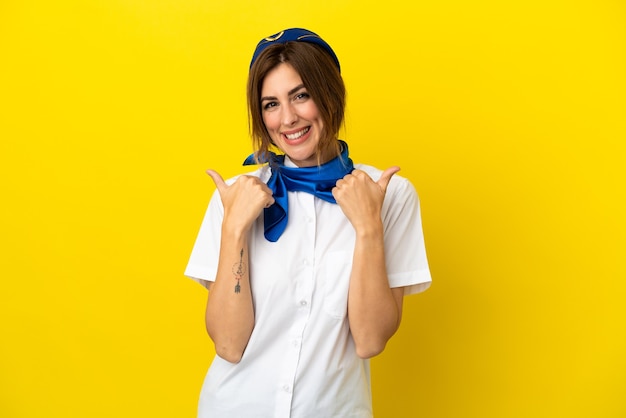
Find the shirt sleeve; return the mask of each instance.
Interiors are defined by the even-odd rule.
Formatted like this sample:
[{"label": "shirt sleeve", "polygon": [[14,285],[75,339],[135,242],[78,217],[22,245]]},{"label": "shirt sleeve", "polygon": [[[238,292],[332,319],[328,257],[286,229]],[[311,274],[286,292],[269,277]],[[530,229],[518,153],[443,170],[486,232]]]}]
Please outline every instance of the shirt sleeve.
[{"label": "shirt sleeve", "polygon": [[216,190],[213,194],[202,222],[184,274],[188,277],[203,285],[204,287],[208,287],[208,282],[215,280],[218,265],[221,236],[221,228],[224,210],[219,194]]},{"label": "shirt sleeve", "polygon": [[392,288],[399,287],[405,287],[405,295],[422,292],[429,288],[432,281],[427,260],[421,218],[419,198],[412,184],[408,179],[398,176],[394,176],[389,184],[383,208],[383,222],[385,229],[385,253],[388,278]]}]

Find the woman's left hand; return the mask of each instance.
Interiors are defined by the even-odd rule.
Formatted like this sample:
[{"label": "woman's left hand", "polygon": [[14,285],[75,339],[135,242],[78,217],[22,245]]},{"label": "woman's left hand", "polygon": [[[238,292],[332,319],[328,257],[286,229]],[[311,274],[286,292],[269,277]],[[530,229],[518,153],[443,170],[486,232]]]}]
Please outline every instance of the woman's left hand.
[{"label": "woman's left hand", "polygon": [[332,194],[346,216],[352,224],[357,232],[365,230],[379,224],[381,220],[380,216],[385,195],[389,182],[393,175],[399,171],[400,167],[394,166],[385,170],[378,181],[374,182],[368,174],[361,170],[355,169],[352,173],[337,181],[336,185],[332,190]]}]

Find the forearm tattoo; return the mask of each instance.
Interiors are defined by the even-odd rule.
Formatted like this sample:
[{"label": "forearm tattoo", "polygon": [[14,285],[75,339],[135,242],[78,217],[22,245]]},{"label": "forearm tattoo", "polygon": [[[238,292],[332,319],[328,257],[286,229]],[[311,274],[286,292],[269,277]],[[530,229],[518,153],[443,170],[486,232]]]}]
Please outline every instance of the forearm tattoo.
[{"label": "forearm tattoo", "polygon": [[241,289],[240,282],[245,272],[245,265],[243,261],[243,255],[244,251],[245,250],[241,249],[240,254],[240,259],[238,262],[233,265],[232,271],[234,275],[234,277],[237,282],[234,289],[235,293],[240,293]]}]

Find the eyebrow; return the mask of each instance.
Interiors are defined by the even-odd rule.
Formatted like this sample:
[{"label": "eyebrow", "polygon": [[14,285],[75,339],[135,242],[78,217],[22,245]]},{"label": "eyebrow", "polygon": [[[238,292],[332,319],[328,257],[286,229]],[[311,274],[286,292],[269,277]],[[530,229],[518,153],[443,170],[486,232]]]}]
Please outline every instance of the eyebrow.
[{"label": "eyebrow", "polygon": [[[290,96],[305,87],[304,84],[301,84],[292,89],[288,92],[288,96]],[[265,96],[260,99],[261,102],[269,100],[277,100],[277,98],[272,96]]]}]

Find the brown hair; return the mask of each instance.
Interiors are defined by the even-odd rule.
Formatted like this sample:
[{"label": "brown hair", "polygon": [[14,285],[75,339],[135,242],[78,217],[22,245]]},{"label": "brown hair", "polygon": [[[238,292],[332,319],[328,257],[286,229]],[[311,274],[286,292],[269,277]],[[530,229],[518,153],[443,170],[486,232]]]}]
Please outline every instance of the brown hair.
[{"label": "brown hair", "polygon": [[333,150],[336,155],[340,155],[340,148],[336,139],[344,119],[345,101],[346,92],[343,80],[335,62],[329,54],[322,48],[314,44],[296,41],[273,45],[264,50],[251,67],[248,78],[247,93],[250,131],[257,160],[274,146],[263,120],[261,101],[261,92],[264,80],[268,73],[283,62],[291,65],[301,78],[304,85],[318,109],[323,123],[323,129],[318,146],[318,156],[330,154],[329,150]]}]

